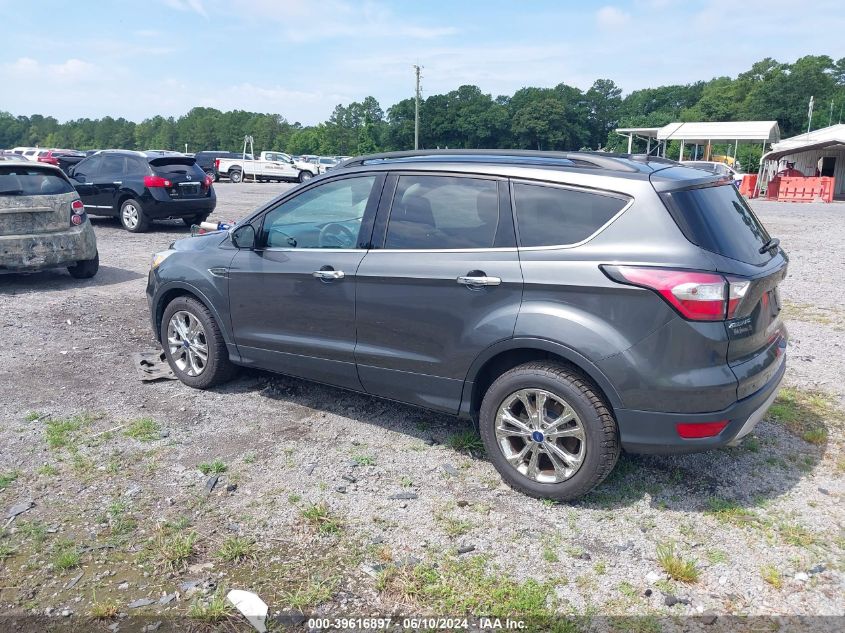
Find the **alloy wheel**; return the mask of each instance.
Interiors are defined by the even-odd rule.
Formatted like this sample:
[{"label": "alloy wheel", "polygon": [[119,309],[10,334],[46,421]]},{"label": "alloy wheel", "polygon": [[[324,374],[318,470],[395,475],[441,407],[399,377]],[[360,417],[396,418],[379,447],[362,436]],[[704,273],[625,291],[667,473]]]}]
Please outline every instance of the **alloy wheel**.
[{"label": "alloy wheel", "polygon": [[170,319],[167,330],[167,342],[171,358],[178,369],[187,375],[192,377],[199,376],[206,369],[208,361],[208,345],[204,328],[196,316],[186,311],[177,311]]},{"label": "alloy wheel", "polygon": [[542,389],[521,389],[511,394],[503,400],[497,412],[495,429],[496,441],[503,455],[513,468],[526,477],[539,483],[558,483],[568,480],[580,469],[585,457],[586,447],[584,427],[578,415],[566,401],[553,393]]}]

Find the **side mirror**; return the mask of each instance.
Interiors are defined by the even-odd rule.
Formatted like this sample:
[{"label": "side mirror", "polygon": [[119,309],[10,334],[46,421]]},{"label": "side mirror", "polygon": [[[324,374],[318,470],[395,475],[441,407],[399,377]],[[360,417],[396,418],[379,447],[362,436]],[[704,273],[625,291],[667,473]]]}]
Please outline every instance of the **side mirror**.
[{"label": "side mirror", "polygon": [[250,224],[246,224],[235,229],[232,233],[231,239],[234,246],[240,249],[249,249],[251,250],[255,248],[256,235],[255,228]]}]

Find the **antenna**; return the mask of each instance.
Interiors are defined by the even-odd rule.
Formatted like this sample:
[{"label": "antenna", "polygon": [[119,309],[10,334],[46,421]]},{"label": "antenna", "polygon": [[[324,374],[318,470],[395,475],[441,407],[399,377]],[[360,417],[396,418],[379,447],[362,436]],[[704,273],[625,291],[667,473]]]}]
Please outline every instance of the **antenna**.
[{"label": "antenna", "polygon": [[420,92],[421,65],[413,65],[415,72],[415,120],[414,143],[414,149],[419,150],[419,111],[421,90]]}]

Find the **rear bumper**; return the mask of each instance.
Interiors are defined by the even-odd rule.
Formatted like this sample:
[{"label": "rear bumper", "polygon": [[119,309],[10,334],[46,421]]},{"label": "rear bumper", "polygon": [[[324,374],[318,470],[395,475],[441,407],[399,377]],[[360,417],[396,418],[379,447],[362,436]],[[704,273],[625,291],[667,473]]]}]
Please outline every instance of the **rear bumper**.
[{"label": "rear bumper", "polygon": [[[141,200],[144,213],[151,219],[161,219],[189,217],[195,215],[212,213],[216,206],[216,196],[213,191],[209,197],[195,198],[172,199],[163,192],[147,197]],[[154,195],[160,195],[166,199],[160,199]]]},{"label": "rear bumper", "polygon": [[[786,366],[784,358],[770,380],[758,391],[726,408],[715,412],[690,414],[678,413],[667,413],[621,409],[615,411],[623,450],[633,453],[668,454],[699,452],[732,445],[751,432],[764,415],[776,397]],[[695,439],[681,439],[676,430],[676,423],[714,422],[728,420],[728,424],[718,436]]]},{"label": "rear bumper", "polygon": [[0,236],[0,271],[32,271],[73,265],[79,261],[93,259],[97,252],[96,237],[89,222],[85,222],[82,226],[69,228],[61,231],[28,235],[12,235]]}]

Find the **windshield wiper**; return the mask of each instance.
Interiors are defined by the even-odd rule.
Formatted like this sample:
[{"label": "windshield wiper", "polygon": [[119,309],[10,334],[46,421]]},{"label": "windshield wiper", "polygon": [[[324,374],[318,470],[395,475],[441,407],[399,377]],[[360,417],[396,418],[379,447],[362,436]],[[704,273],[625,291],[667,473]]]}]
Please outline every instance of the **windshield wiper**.
[{"label": "windshield wiper", "polygon": [[774,249],[778,247],[780,242],[778,238],[770,238],[764,245],[760,247],[759,252],[761,255],[768,251]]}]

